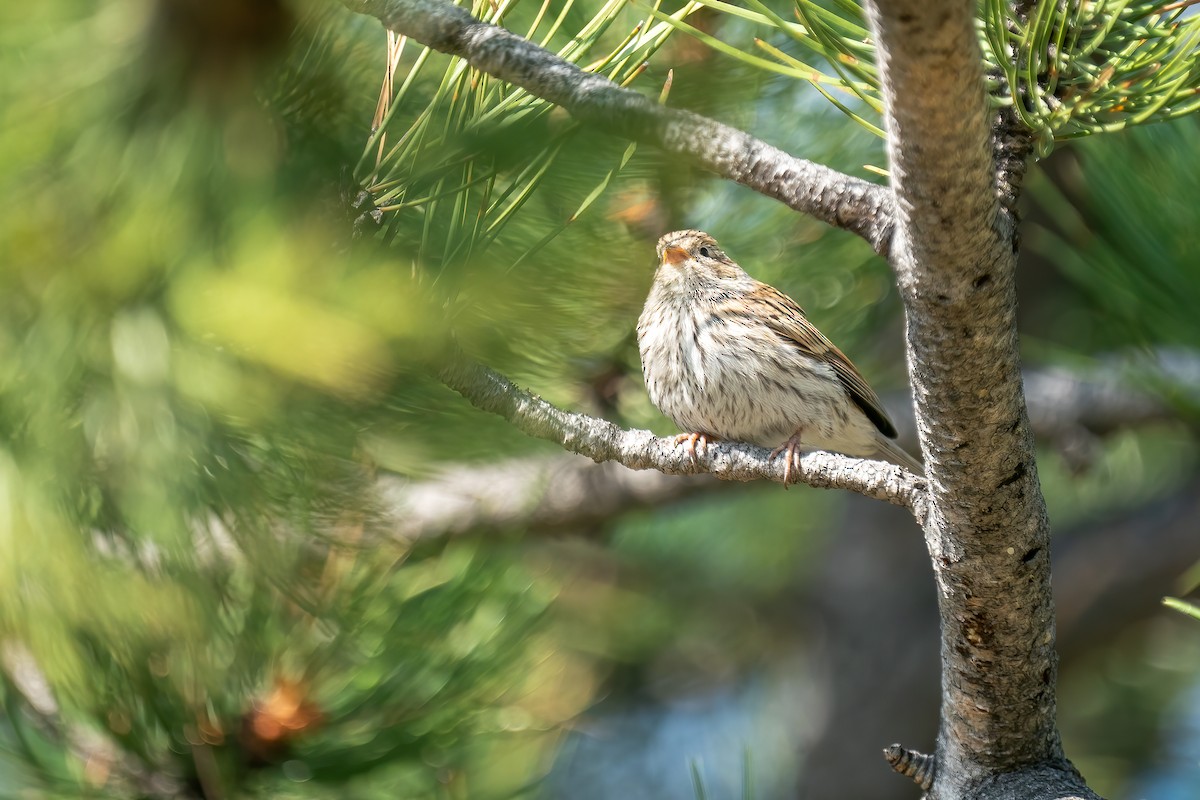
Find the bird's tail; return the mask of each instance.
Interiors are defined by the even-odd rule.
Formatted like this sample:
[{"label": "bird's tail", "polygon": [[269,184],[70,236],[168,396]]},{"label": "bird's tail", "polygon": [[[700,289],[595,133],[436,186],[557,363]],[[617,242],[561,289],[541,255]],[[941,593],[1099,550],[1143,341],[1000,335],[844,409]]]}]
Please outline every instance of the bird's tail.
[{"label": "bird's tail", "polygon": [[876,438],[876,452],[879,457],[891,463],[904,467],[918,476],[924,476],[924,468],[923,464],[898,445],[896,442],[880,433]]}]

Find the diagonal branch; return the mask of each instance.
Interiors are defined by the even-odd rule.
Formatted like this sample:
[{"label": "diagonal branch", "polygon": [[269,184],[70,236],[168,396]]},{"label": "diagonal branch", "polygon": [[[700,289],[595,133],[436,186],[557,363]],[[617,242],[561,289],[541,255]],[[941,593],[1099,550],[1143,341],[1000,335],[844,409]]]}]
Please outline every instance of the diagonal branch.
[{"label": "diagonal branch", "polygon": [[342,0],[349,9],[378,18],[386,28],[442,52],[461,57],[478,70],[526,89],[532,94],[564,108],[578,119],[612,134],[650,143],[827,223],[862,236],[878,253],[886,255],[891,240],[892,204],[889,188],[840,173],[828,167],[795,157],[740,130],[687,111],[667,108],[634,91],[623,89],[602,76],[588,72],[550,52],[498,26],[482,22],[446,0]]},{"label": "diagonal branch", "polygon": [[[634,470],[653,469],[671,475],[694,475],[708,472],[721,480],[746,481],[762,479],[783,483],[785,461],[771,458],[767,449],[743,443],[719,442],[697,450],[694,458],[672,438],[660,438],[648,431],[623,429],[604,420],[562,410],[514,385],[507,378],[480,365],[458,362],[442,371],[441,380],[480,409],[500,415],[528,435],[554,442],[571,451],[599,461],[616,461]],[[802,456],[791,480],[818,488],[845,489],[908,508],[920,522],[924,519],[925,481],[897,466],[819,451]]]}]

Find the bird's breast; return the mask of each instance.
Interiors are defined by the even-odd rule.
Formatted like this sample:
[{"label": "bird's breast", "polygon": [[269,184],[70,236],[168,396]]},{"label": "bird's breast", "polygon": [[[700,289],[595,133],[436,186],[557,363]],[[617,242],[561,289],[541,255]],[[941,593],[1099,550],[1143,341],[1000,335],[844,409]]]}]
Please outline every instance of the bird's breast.
[{"label": "bird's breast", "polygon": [[676,303],[660,297],[646,306],[639,321],[638,334],[644,374],[650,399],[682,429],[774,446],[802,427],[817,439],[836,438],[846,419],[837,413],[847,402],[846,393],[830,366],[783,339],[759,319],[742,311],[736,302],[685,298]]}]

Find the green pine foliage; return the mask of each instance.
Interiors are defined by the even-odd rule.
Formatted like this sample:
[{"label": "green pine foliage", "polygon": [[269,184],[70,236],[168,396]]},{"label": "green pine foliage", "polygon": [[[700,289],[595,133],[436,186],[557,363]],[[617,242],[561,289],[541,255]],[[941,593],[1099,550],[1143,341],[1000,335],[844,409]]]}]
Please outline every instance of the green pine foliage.
[{"label": "green pine foliage", "polygon": [[[592,173],[519,168],[530,152],[559,151],[579,130],[553,130],[545,108],[429,55],[399,62],[411,79],[395,104],[395,124],[434,121],[358,174],[354,165],[386,139],[369,132],[383,32],[348,13],[263,3],[250,17],[188,16],[167,4],[58,2],[4,25],[6,124],[0,140],[6,213],[0,223],[5,260],[0,298],[0,638],[5,642],[7,723],[0,735],[26,790],[57,794],[324,796],[331,786],[357,786],[364,796],[434,796],[454,785],[497,739],[519,738],[527,749],[589,699],[587,679],[565,702],[551,677],[566,663],[546,634],[557,581],[517,551],[466,543],[419,546],[393,537],[370,489],[381,460],[419,475],[442,457],[437,449],[479,434],[473,421],[442,437],[405,433],[422,406],[445,406],[447,392],[428,377],[455,321],[467,341],[505,322],[478,311],[497,299],[468,273],[524,204],[568,202],[583,213],[621,160],[622,146]],[[616,55],[600,65],[620,70],[662,42],[664,31],[630,42],[626,32],[603,35],[620,3],[592,23],[579,11],[558,16],[559,40],[590,30],[577,58],[594,46]],[[540,774],[540,744],[491,782],[493,792],[514,791]],[[537,221],[510,236],[496,278],[511,270]],[[356,208],[357,182],[365,180],[373,199]],[[524,151],[501,153],[494,146],[505,136]]]},{"label": "green pine foliage", "polygon": [[[980,44],[989,68],[991,96],[997,106],[1012,107],[1023,124],[1037,135],[1040,156],[1049,154],[1054,142],[1188,115],[1200,107],[1200,19],[1188,12],[1190,2],[1130,2],[1126,0],[1042,0],[1024,5],[1001,0],[981,0]],[[748,0],[743,5],[716,0],[696,0],[716,12],[753,23],[762,33],[754,38],[754,50],[722,40],[679,19],[670,23],[729,55],[755,67],[806,81],[844,113],[881,137],[882,102],[874,49],[858,0],[797,0],[794,5]],[[813,66],[814,56],[826,66]]]},{"label": "green pine foliage", "polygon": [[[603,694],[608,673],[679,660],[728,676],[792,646],[774,608],[809,574],[824,536],[838,535],[833,495],[733,490],[683,508],[643,511],[607,525],[608,548],[523,540],[406,541],[394,534],[372,486],[382,470],[421,479],[444,465],[558,452],[469,407],[432,377],[449,350],[463,349],[562,405],[671,433],[641,389],[632,329],[652,273],[652,241],[668,227],[707,226],[755,274],[791,292],[881,385],[902,383],[898,310],[887,269],[865,246],[738,187],[702,180],[687,166],[590,130],[541,101],[325,2],[194,3],[58,0],[0,12],[0,683],[0,795],[37,797],[510,797],[536,794],[566,724]],[[871,49],[853,4],[789,6],[704,2],[648,5],[622,0],[497,0],[470,9],[651,97],[733,121],[782,146],[859,174],[881,159],[877,141],[796,91],[810,83],[869,126],[879,122]],[[1024,53],[1021,72],[995,77],[997,103],[1019,96],[1031,124],[1056,138],[1184,113],[1195,75],[1182,60],[1194,23],[1163,7],[1129,6],[1101,26],[1107,4],[1065,18],[1040,7],[1023,27],[981,30],[981,43]],[[1083,288],[1097,275],[1124,288],[1075,301],[1075,314],[1112,318],[1154,343],[1187,344],[1195,289],[1185,232],[1138,212],[1132,192],[1139,168],[1116,151],[1084,150],[1097,201],[1084,220],[1031,236],[1071,246],[1060,273]],[[1162,130],[1154,147],[1174,158],[1157,183],[1187,181],[1187,146]],[[1189,454],[1123,443],[1155,464],[1129,496]],[[1111,489],[1112,475],[1082,487],[1061,475],[1060,495]],[[1072,60],[1050,43],[1087,42],[1089,55]],[[802,131],[773,111],[784,104],[807,117]],[[1110,346],[1082,335],[1055,346]]]}]

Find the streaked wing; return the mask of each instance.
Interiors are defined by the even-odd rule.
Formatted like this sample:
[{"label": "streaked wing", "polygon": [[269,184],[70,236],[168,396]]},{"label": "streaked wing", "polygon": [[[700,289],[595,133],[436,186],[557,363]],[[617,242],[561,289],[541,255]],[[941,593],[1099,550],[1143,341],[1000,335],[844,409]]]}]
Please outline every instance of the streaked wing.
[{"label": "streaked wing", "polygon": [[848,358],[814,326],[808,321],[802,308],[790,298],[767,284],[760,283],[761,290],[748,297],[749,301],[763,305],[763,316],[772,330],[782,338],[795,344],[801,351],[830,365],[852,399],[883,434],[890,438],[896,438],[897,431],[884,410],[878,397]]}]

